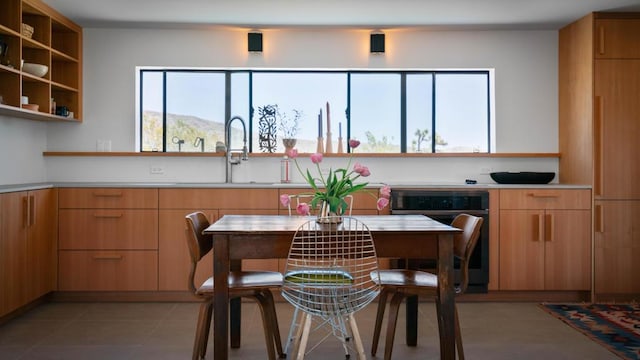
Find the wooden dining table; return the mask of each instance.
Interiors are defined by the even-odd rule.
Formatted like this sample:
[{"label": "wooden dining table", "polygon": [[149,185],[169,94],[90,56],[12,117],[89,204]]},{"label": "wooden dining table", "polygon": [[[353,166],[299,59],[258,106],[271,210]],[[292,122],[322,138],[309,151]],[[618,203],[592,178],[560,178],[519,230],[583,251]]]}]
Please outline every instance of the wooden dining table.
[{"label": "wooden dining table", "polygon": [[[299,226],[312,218],[306,217],[279,215],[226,215],[204,230],[204,234],[213,236],[213,274],[214,278],[213,341],[214,359],[229,359],[229,338],[230,302],[228,288],[228,276],[233,264],[243,259],[255,259],[286,258],[294,235]],[[453,235],[461,231],[421,215],[369,215],[367,216],[353,216],[367,225],[373,236],[378,257],[391,258],[426,258],[437,259],[437,269],[441,315],[439,321],[440,351],[441,359],[455,359],[454,307],[454,282]],[[233,326],[239,331],[239,318],[235,317]]]}]

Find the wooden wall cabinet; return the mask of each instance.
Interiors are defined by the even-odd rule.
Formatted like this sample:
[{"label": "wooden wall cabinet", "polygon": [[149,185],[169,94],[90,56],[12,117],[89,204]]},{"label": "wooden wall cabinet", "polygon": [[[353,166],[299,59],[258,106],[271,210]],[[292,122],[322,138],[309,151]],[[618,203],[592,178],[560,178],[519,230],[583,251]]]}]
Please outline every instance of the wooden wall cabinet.
[{"label": "wooden wall cabinet", "polygon": [[[0,4],[0,41],[8,45],[5,54],[0,55],[0,92],[3,102],[0,106],[0,113],[22,118],[38,120],[62,120],[81,121],[82,117],[82,28],[69,20],[40,0],[3,0]],[[41,78],[22,71],[21,60],[27,63],[35,63],[48,66],[48,72]],[[57,106],[65,106],[73,113],[73,117],[57,116],[52,108],[54,98]],[[29,103],[39,105],[38,111],[21,109],[21,96],[28,96]],[[22,23],[35,28],[31,37],[22,33]]]},{"label": "wooden wall cabinet", "polygon": [[56,289],[57,283],[56,258],[57,234],[57,190],[53,189],[40,190],[0,194],[0,317]]},{"label": "wooden wall cabinet", "polygon": [[589,190],[567,190],[519,189],[517,190],[500,190],[500,228],[499,232],[500,246],[499,256],[500,268],[500,290],[590,290],[591,280],[591,195]]},{"label": "wooden wall cabinet", "polygon": [[59,190],[59,291],[152,291],[158,289],[157,269],[158,265],[158,189],[89,188],[64,188]]},{"label": "wooden wall cabinet", "polygon": [[[593,233],[596,244],[594,275],[594,302],[603,297],[608,300],[623,299],[640,299],[637,283],[632,284],[623,276],[613,278],[609,269],[615,269],[625,263],[623,254],[620,263],[615,256],[640,247],[639,237],[630,231],[621,231],[630,227],[612,214],[621,214],[619,209],[640,200],[640,189],[637,185],[640,174],[640,165],[637,159],[640,152],[638,141],[640,137],[640,103],[637,98],[640,93],[640,13],[593,13],[561,29],[559,35],[559,145],[562,156],[559,163],[560,182],[593,185],[593,197],[602,216],[595,217],[605,231]],[[620,231],[614,230],[617,226],[623,226]]]}]

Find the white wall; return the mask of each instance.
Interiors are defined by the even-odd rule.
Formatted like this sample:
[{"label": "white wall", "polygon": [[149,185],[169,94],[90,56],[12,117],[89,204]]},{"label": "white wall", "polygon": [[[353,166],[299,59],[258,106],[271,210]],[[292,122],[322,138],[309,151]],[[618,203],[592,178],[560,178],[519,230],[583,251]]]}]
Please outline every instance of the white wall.
[{"label": "white wall", "polygon": [[[557,108],[557,31],[434,31],[423,29],[386,30],[387,53],[381,56],[368,54],[369,31],[350,29],[264,29],[264,53],[250,55],[246,50],[246,29],[213,27],[206,29],[84,29],[84,120],[83,124],[57,123],[47,125],[47,140],[43,142],[49,151],[95,151],[97,139],[111,139],[112,151],[135,151],[135,66],[165,66],[303,68],[496,68],[496,139],[498,152],[558,152]],[[198,181],[202,179],[224,179],[224,164],[221,159],[201,158],[163,159],[166,169],[164,176],[150,175],[148,169],[157,159],[45,157],[47,181],[89,180],[101,175],[126,181]],[[557,159],[550,158],[521,160],[491,159],[404,159],[400,162],[368,158],[369,165],[390,177],[397,173],[410,182],[414,177],[412,170],[417,166],[433,170],[415,177],[424,180],[438,180],[450,173],[447,168],[452,164],[465,167],[465,171],[454,171],[451,177],[457,181],[462,177],[478,177],[480,169],[557,171]],[[238,179],[261,181],[279,180],[277,160],[254,158],[237,169]],[[0,184],[12,181],[1,175]],[[3,131],[0,135],[0,145],[5,136]],[[37,181],[39,177],[31,175],[30,179]],[[17,163],[12,165],[22,167],[27,165]]]},{"label": "white wall", "polygon": [[45,164],[45,160],[41,153],[46,150],[47,141],[46,138],[46,124],[44,123],[21,119],[16,119],[0,116],[0,185],[7,184],[11,184],[34,183],[46,181]]}]

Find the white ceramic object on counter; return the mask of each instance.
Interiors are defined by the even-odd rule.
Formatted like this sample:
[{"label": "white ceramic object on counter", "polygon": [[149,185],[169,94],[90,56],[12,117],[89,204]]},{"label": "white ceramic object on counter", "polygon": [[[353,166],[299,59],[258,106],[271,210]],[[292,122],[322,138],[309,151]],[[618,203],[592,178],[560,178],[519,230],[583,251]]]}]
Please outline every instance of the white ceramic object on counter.
[{"label": "white ceramic object on counter", "polygon": [[42,77],[46,75],[48,71],[48,66],[40,64],[30,63],[25,62],[23,65],[22,70],[23,71],[27,73],[38,77]]}]

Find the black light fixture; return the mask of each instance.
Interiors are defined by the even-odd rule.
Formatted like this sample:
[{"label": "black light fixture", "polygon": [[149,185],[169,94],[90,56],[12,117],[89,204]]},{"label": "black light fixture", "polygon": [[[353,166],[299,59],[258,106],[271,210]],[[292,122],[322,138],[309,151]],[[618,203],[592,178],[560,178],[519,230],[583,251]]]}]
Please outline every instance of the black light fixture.
[{"label": "black light fixture", "polygon": [[370,38],[370,52],[374,54],[378,54],[386,52],[385,51],[385,35],[386,34],[377,32],[378,33],[371,33]]},{"label": "black light fixture", "polygon": [[248,51],[251,52],[262,52],[263,48],[262,33],[258,32],[249,32],[248,35]]}]

